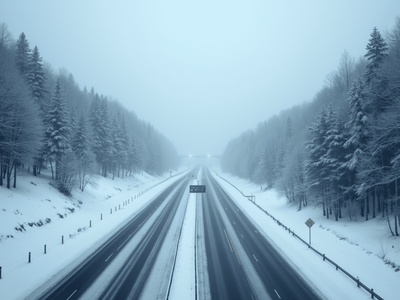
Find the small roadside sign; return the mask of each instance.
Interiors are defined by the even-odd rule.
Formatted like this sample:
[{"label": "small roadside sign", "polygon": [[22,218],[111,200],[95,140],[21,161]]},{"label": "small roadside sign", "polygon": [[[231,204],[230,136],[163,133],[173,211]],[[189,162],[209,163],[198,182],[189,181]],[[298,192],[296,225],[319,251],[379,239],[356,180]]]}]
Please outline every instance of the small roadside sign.
[{"label": "small roadside sign", "polygon": [[310,217],[305,223],[310,229],[315,223]]},{"label": "small roadside sign", "polygon": [[310,217],[305,223],[309,228],[309,243],[311,246],[311,228],[315,223]]},{"label": "small roadside sign", "polygon": [[205,193],[206,191],[206,186],[204,185],[190,185],[190,193]]}]

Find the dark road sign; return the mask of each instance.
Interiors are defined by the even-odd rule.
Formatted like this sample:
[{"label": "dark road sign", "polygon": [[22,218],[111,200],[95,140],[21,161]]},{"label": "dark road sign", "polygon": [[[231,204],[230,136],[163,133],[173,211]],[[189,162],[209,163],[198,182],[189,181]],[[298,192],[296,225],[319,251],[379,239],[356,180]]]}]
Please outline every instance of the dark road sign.
[{"label": "dark road sign", "polygon": [[310,217],[305,223],[310,229],[315,223]]},{"label": "dark road sign", "polygon": [[206,186],[204,185],[190,185],[190,193],[205,193],[206,191]]}]

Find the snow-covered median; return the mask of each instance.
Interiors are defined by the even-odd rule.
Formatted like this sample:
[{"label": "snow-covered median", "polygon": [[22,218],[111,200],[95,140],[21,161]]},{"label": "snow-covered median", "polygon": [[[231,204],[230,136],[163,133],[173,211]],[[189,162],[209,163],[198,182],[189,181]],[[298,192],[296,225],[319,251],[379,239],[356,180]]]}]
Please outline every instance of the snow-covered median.
[{"label": "snow-covered median", "polygon": [[195,255],[195,247],[194,243],[195,239],[195,234],[196,194],[191,193],[189,198],[184,219],[177,255],[174,273],[171,286],[170,299],[195,299],[195,263],[194,259]]}]

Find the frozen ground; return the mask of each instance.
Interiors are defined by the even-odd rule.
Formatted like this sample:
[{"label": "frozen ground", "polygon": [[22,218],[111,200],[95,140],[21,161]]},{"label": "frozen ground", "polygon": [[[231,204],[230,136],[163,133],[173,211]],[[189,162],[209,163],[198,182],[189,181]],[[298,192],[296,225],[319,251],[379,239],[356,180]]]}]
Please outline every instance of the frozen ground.
[{"label": "frozen ground", "polygon": [[[135,213],[164,188],[180,176],[175,177],[151,189],[154,185],[170,176],[157,178],[145,174],[129,178],[112,180],[98,177],[98,188],[89,187],[83,193],[75,192],[72,199],[62,196],[48,184],[49,180],[45,176],[36,178],[26,175],[19,179],[18,189],[9,190],[0,186],[0,265],[2,269],[2,279],[0,279],[0,291],[1,299],[23,299],[51,277],[61,276],[71,262],[83,259],[91,248],[109,235],[131,215]],[[337,222],[325,219],[321,214],[321,208],[309,207],[298,212],[296,208],[287,206],[285,199],[279,199],[273,191],[261,192],[258,187],[240,179],[222,173],[217,169],[218,173],[245,193],[255,195],[258,204],[307,241],[309,232],[305,222],[310,216],[316,223],[312,228],[312,246],[337,263],[385,299],[399,299],[400,291],[400,274],[391,264],[386,264],[385,260],[396,266],[400,266],[400,239],[391,237],[384,222],[378,219],[354,222],[343,220]],[[253,219],[259,228],[292,263],[308,281],[329,299],[371,299],[371,296],[358,287],[342,273],[326,262],[298,240],[293,237],[257,207],[245,198],[235,189],[224,181],[218,180],[232,196],[240,207]],[[193,275],[193,258],[189,256],[193,251],[194,208],[191,196],[186,212],[174,277],[176,281],[172,289],[172,296],[183,292],[190,298],[194,297],[193,284],[190,279]],[[28,263],[28,252],[31,252],[32,263]],[[64,236],[64,244],[61,244],[61,236]],[[45,243],[47,254],[43,254]],[[186,281],[189,286],[181,287]],[[46,225],[46,218],[52,219]],[[22,232],[15,230],[20,227]]]}]

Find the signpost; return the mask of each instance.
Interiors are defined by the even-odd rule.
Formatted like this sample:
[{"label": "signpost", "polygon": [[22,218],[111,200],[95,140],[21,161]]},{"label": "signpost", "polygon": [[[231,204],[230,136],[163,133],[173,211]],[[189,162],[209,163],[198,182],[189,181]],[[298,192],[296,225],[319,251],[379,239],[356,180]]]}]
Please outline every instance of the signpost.
[{"label": "signpost", "polygon": [[205,193],[206,191],[206,186],[204,185],[190,185],[190,193]]},{"label": "signpost", "polygon": [[311,246],[311,228],[315,223],[310,217],[305,223],[309,228],[309,243]]}]

